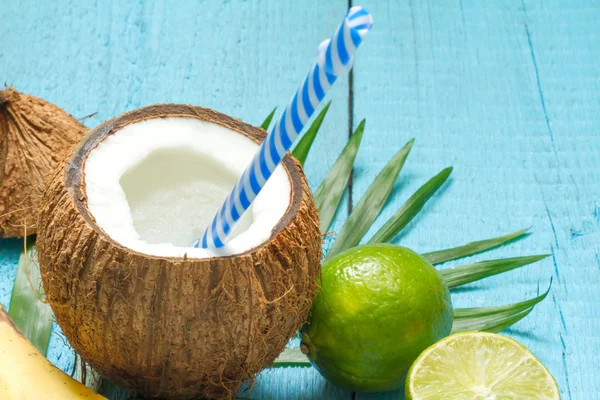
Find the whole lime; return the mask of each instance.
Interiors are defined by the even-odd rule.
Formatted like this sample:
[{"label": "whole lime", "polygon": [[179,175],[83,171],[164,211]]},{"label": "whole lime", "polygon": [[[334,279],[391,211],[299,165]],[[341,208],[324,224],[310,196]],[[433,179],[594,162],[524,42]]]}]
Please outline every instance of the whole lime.
[{"label": "whole lime", "polygon": [[359,246],[343,252],[323,264],[321,287],[313,303],[310,316],[302,331],[302,348],[313,364],[327,380],[348,390],[369,392],[390,390],[402,387],[409,367],[422,351],[451,332],[453,314],[449,290],[432,265],[425,259],[410,249],[390,244],[375,244]]}]

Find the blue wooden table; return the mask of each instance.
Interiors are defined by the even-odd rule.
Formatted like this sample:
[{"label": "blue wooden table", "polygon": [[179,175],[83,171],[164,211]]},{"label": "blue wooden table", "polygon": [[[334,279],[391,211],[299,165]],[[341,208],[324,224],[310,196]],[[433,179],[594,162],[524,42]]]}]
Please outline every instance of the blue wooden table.
[{"label": "blue wooden table", "polygon": [[[334,101],[305,169],[313,187],[321,181],[360,119],[367,118],[367,128],[345,204],[336,217],[338,228],[383,165],[401,145],[414,136],[417,141],[392,198],[379,221],[385,221],[420,184],[446,166],[455,166],[451,181],[396,241],[419,251],[434,250],[533,226],[530,237],[475,259],[545,253],[552,255],[542,262],[478,283],[454,293],[455,306],[493,305],[528,299],[554,279],[550,297],[507,333],[528,346],[555,375],[564,399],[600,399],[600,293],[600,5],[599,1],[535,0],[498,1],[450,0],[434,1],[366,0],[361,4],[373,14],[376,25],[359,52],[351,80],[338,83],[329,95]],[[79,117],[97,113],[84,121],[90,127],[120,113],[149,104],[167,102],[190,103],[213,108],[257,125],[275,105],[283,107],[314,59],[317,44],[330,34],[349,6],[348,0],[305,1],[94,1],[65,0],[49,2],[0,0],[0,80],[21,90],[53,101]],[[314,369],[286,368],[262,372],[249,398],[262,399],[397,399],[398,393],[354,395],[327,384]],[[22,241],[0,241],[0,301],[7,306]],[[48,358],[67,370],[74,359],[55,330]]]}]

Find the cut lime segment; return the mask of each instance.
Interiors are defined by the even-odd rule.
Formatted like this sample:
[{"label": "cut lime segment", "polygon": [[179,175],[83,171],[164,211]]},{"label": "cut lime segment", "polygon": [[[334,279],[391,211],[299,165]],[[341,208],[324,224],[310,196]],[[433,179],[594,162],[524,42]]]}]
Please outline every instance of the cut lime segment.
[{"label": "cut lime segment", "polygon": [[551,400],[560,399],[558,387],[552,375],[540,361],[526,348],[514,340],[498,334],[481,332],[468,332],[453,335],[441,340],[424,351],[416,360],[409,371],[406,388],[406,397],[410,400],[463,400],[519,400],[523,399],[534,400],[540,399]]}]

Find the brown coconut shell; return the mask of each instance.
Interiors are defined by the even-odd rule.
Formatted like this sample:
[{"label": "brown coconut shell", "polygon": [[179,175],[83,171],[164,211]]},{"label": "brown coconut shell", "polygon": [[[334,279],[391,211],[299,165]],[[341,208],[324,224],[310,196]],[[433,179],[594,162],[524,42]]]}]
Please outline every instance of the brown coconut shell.
[{"label": "brown coconut shell", "polygon": [[36,233],[38,207],[45,189],[54,169],[67,155],[73,147],[82,137],[87,128],[59,107],[42,99],[18,92],[12,88],[0,91],[0,237],[22,237],[24,233],[31,234]]},{"label": "brown coconut shell", "polygon": [[104,376],[122,386],[142,395],[167,399],[232,398],[243,381],[250,379],[276,358],[305,321],[315,294],[320,267],[321,241],[317,211],[300,164],[288,154],[282,162],[291,182],[291,204],[264,244],[239,255],[206,259],[168,258],[145,255],[123,247],[102,231],[88,211],[83,171],[87,155],[107,136],[115,134],[126,125],[153,118],[172,117],[188,117],[216,123],[244,135],[258,143],[266,137],[263,130],[208,109],[182,105],[157,105],[130,112],[100,125],[83,140],[63,169],[52,181],[45,195],[39,219],[38,239],[39,257],[45,291],[59,324],[75,350]]}]

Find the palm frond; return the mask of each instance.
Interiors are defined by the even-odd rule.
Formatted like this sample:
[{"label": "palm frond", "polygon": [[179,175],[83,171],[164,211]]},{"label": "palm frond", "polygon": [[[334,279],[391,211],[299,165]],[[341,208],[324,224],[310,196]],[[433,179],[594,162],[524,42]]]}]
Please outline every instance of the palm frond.
[{"label": "palm frond", "polygon": [[277,108],[274,108],[271,112],[266,118],[261,125],[261,128],[267,131],[270,125],[275,113]]},{"label": "palm frond", "polygon": [[391,193],[398,176],[406,160],[414,142],[412,138],[408,143],[403,146],[392,158],[381,171],[369,187],[364,195],[350,215],[333,244],[327,256],[329,258],[344,250],[357,245],[381,211],[388,198]]},{"label": "palm frond", "polygon": [[350,176],[352,169],[363,135],[366,120],[362,120],[344,148],[334,165],[314,194],[315,203],[319,213],[320,225],[321,233],[326,233],[330,226],[340,202]]},{"label": "palm frond", "polygon": [[12,292],[8,314],[13,320],[17,326],[25,336],[42,354],[46,354],[49,342],[53,321],[53,314],[50,306],[42,301],[44,297],[43,289],[41,289],[41,276],[37,259],[37,251],[34,240],[30,239],[27,243],[19,259],[15,281]]},{"label": "palm frond", "polygon": [[498,237],[490,239],[472,242],[458,247],[431,252],[422,255],[429,260],[434,265],[484,252],[502,245],[522,237],[532,228],[530,227]]},{"label": "palm frond", "polygon": [[452,167],[448,167],[432,178],[417,190],[402,206],[375,234],[369,243],[382,243],[391,241],[421,210],[425,204],[444,183],[450,175],[452,171]]},{"label": "palm frond", "polygon": [[439,272],[442,277],[450,289],[460,286],[495,275],[499,274],[527,265],[537,262],[549,256],[548,253],[544,255],[538,255],[510,258],[483,261],[471,264],[444,269]]},{"label": "palm frond", "polygon": [[293,149],[292,154],[303,166],[313,144],[317,134],[326,115],[330,107],[331,101],[329,101],[318,115],[312,124]]}]

